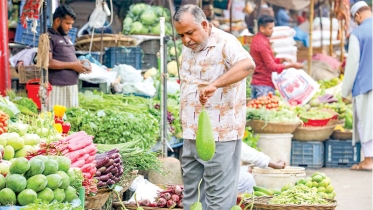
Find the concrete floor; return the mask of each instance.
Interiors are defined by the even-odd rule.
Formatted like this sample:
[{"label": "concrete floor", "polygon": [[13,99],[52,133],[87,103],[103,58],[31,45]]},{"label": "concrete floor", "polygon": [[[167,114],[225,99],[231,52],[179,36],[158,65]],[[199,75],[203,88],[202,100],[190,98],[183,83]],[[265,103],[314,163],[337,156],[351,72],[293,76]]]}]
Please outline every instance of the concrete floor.
[{"label": "concrete floor", "polygon": [[321,168],[323,169],[316,170],[306,169],[306,176],[310,176],[317,171],[325,173],[329,177],[331,178],[331,182],[335,189],[336,195],[336,199],[338,203],[337,210],[373,210],[372,201],[372,172],[360,171],[352,171],[347,168]]}]

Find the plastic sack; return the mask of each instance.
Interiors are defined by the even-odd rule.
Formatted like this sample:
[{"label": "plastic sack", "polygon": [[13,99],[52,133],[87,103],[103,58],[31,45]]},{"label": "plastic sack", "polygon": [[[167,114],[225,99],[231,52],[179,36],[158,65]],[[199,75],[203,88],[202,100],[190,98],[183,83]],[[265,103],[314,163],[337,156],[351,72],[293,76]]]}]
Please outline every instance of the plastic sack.
[{"label": "plastic sack", "polygon": [[88,74],[80,74],[78,79],[95,84],[102,83],[107,83],[109,87],[110,85],[115,79],[118,73],[117,72],[109,71],[108,71],[97,65],[93,63],[91,63],[92,68],[92,72]]},{"label": "plastic sack", "polygon": [[296,57],[297,53],[297,49],[298,50],[296,46],[287,46],[285,47],[273,48],[273,51],[278,54],[284,54],[295,55]]},{"label": "plastic sack", "polygon": [[125,94],[138,94],[152,97],[154,96],[156,92],[156,88],[154,86],[154,82],[152,78],[150,77],[141,82],[131,83],[125,83],[121,84],[122,86],[122,92]]},{"label": "plastic sack", "polygon": [[121,76],[121,80],[120,83],[134,83],[141,82],[143,81],[143,77],[140,70],[137,70],[133,67],[129,65],[123,64],[122,64],[115,66],[111,71],[118,72],[118,76]]},{"label": "plastic sack", "polygon": [[286,26],[278,26],[273,28],[273,32],[271,38],[271,39],[274,38],[279,38],[294,37],[296,33],[296,32],[293,28]]},{"label": "plastic sack", "polygon": [[[144,199],[149,199],[150,202],[155,202],[155,198],[157,197],[157,192],[162,190],[161,189],[161,188],[153,184],[147,180],[142,178],[143,179],[139,178],[136,182],[136,188],[135,192],[137,201],[146,200]],[[131,202],[135,202],[134,195],[127,201]],[[133,188],[132,184],[130,190],[134,192]]]},{"label": "plastic sack", "polygon": [[286,37],[288,38],[271,39],[270,41],[272,48],[278,48],[291,46],[296,44],[295,39],[291,37]]},{"label": "plastic sack", "polygon": [[307,104],[308,102],[315,94],[319,89],[319,85],[305,72],[302,70],[288,69],[279,74],[276,72],[272,72],[272,81],[274,85],[279,92],[282,98],[290,104],[294,106]]}]

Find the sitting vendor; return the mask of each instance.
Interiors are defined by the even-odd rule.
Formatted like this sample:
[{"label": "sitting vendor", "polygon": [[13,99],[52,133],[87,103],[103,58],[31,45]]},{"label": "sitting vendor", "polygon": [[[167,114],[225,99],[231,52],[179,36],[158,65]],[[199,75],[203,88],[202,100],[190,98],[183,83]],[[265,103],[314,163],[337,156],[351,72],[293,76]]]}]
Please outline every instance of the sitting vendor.
[{"label": "sitting vendor", "polygon": [[[280,160],[276,162],[270,159],[270,157],[261,152],[258,151],[252,148],[246,144],[242,142],[241,157],[241,161],[251,163],[261,168],[266,168],[268,167],[276,169],[281,169],[285,168],[286,164],[284,161]],[[240,171],[238,185],[238,194],[245,193],[245,192],[249,193],[253,193],[253,188],[256,184],[253,176],[251,173],[251,168],[247,166],[241,166]]]}]

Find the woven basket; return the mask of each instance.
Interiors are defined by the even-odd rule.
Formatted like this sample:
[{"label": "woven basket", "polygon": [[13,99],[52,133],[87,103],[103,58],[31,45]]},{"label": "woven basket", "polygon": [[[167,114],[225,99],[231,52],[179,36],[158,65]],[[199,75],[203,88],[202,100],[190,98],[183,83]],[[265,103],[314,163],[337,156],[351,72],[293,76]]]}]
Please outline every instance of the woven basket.
[{"label": "woven basket", "polygon": [[[329,204],[297,204],[299,205],[293,204],[271,204],[267,203],[272,199],[272,197],[262,196],[260,197],[255,197],[254,200],[254,205],[253,209],[256,210],[332,210],[336,209],[337,203],[335,200],[330,200],[326,199],[331,203]],[[247,206],[247,205],[251,204],[252,200],[248,199],[248,200],[244,201],[244,205]]]},{"label": "woven basket", "polygon": [[294,124],[284,123],[273,123],[269,122],[265,127],[265,121],[261,120],[249,120],[248,122],[247,120],[246,126],[250,126],[254,132],[255,133],[268,133],[272,134],[287,133],[293,133],[300,124],[298,123]]},{"label": "woven basket", "polygon": [[[103,34],[102,39],[99,33],[98,35],[94,35],[93,39],[92,40],[92,47],[91,51],[101,51],[101,38],[103,42],[103,48],[113,47],[126,46],[124,47],[131,46],[136,46],[136,39],[120,34]],[[75,44],[75,48],[80,51],[89,51],[89,49],[91,41],[91,35],[85,35],[78,38]]]},{"label": "woven basket", "polygon": [[328,139],[330,137],[334,130],[335,125],[328,125],[330,126],[316,127],[303,127],[301,126],[297,128],[293,134],[293,138],[294,140],[303,141],[324,141]]},{"label": "woven basket", "polygon": [[344,132],[337,130],[335,131],[334,131],[331,137],[332,139],[339,140],[351,140],[352,138],[352,134],[354,134],[350,131],[346,131]]},{"label": "woven basket", "polygon": [[[143,209],[148,210],[168,210],[169,208],[152,207],[147,207],[141,206]],[[126,208],[130,210],[136,210],[137,208],[137,206],[129,205],[125,205]],[[178,208],[173,208],[171,209],[178,210],[182,210],[184,209]],[[120,207],[119,209],[121,209]]]},{"label": "woven basket", "polygon": [[112,192],[112,190],[108,188],[102,188],[101,190],[100,188],[95,196],[86,196],[85,201],[85,209],[101,209],[105,204],[109,197]]},{"label": "woven basket", "polygon": [[41,77],[41,69],[36,67],[35,65],[26,66],[22,65],[21,64],[18,68],[19,74],[19,83],[24,84],[22,83],[27,83],[29,80],[36,79]]}]

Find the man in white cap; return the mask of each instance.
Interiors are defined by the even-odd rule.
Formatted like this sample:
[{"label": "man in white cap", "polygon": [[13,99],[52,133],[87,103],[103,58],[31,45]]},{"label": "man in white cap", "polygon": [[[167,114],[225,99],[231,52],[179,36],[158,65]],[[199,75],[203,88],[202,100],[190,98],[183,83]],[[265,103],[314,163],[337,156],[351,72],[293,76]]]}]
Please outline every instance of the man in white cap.
[{"label": "man in white cap", "polygon": [[349,40],[349,48],[345,71],[345,75],[342,88],[342,95],[345,99],[352,93],[354,109],[353,143],[360,141],[363,149],[365,159],[361,162],[352,166],[350,170],[365,170],[372,171],[373,161],[372,163],[373,151],[372,137],[373,135],[372,110],[373,105],[372,80],[373,80],[372,73],[372,62],[373,58],[372,49],[372,11],[365,1],[360,1],[351,6],[351,14],[354,20],[359,26],[352,31]]}]

